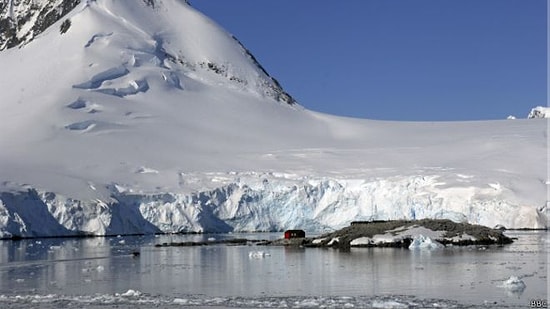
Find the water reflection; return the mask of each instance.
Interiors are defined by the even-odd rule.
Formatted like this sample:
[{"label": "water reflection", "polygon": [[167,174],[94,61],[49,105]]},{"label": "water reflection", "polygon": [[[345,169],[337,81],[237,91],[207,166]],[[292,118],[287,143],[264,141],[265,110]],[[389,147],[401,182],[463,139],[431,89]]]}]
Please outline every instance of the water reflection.
[{"label": "water reflection", "polygon": [[[432,251],[389,248],[359,248],[344,252],[332,249],[218,245],[197,247],[153,247],[162,242],[203,241],[212,238],[240,238],[273,239],[281,236],[277,234],[225,235],[186,235],[69,239],[52,239],[0,241],[0,295],[31,294],[85,295],[122,293],[130,289],[150,294],[176,298],[188,295],[259,297],[316,296],[415,295],[427,298],[447,298],[477,304],[486,301],[525,305],[528,300],[545,298],[547,291],[548,240],[546,232],[517,232],[512,236],[520,238],[515,244],[502,247],[480,247],[448,248]],[[512,275],[520,277],[528,287],[523,291],[512,292],[499,286]],[[249,252],[266,251],[260,258],[250,258]],[[135,251],[141,252],[137,258],[131,254]]]}]

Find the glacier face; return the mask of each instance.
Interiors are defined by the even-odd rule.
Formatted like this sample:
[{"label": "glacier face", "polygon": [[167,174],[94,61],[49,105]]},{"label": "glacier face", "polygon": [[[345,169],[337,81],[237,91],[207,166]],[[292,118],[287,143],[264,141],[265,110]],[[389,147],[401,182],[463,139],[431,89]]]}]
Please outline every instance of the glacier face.
[{"label": "glacier face", "polygon": [[[121,185],[109,185],[111,196],[110,201],[79,201],[49,192],[34,190],[4,193],[0,197],[0,236],[4,238],[15,237],[33,237],[53,235],[103,235],[159,233],[274,231],[296,228],[319,232],[341,228],[353,221],[362,220],[416,219],[429,218],[450,219],[457,222],[470,222],[492,227],[501,224],[508,228],[546,228],[547,210],[514,204],[501,199],[506,188],[491,186],[486,188],[466,187],[444,187],[439,176],[415,175],[373,179],[341,179],[330,177],[315,178],[291,176],[285,174],[248,172],[242,173],[220,174],[214,177],[226,179],[217,186],[186,193],[139,193]],[[194,175],[200,177],[213,177],[209,175]]]}]

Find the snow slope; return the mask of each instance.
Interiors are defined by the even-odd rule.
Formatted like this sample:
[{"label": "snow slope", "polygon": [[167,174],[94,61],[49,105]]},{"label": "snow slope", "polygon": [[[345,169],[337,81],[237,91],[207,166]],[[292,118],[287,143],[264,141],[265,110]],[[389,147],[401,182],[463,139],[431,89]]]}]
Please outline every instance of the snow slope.
[{"label": "snow slope", "polygon": [[[0,52],[0,237],[87,234],[110,234],[201,231],[258,231],[303,228],[310,230],[327,230],[348,225],[353,220],[436,217],[489,225],[501,224],[509,228],[539,228],[547,226],[547,153],[548,119],[501,121],[409,123],[351,119],[312,112],[298,105],[235,38],[181,0],[134,1],[86,0],[27,44]],[[59,27],[69,18],[70,28],[62,34]]]}]

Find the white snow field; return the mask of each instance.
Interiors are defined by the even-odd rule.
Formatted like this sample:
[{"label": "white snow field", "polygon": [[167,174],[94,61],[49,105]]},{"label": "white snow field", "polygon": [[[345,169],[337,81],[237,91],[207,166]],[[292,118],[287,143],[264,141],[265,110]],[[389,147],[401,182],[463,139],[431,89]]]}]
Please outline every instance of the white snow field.
[{"label": "white snow field", "polygon": [[[291,228],[321,231],[344,227],[354,220],[444,218],[491,226],[499,224],[509,228],[546,228],[548,213],[548,119],[457,122],[391,122],[338,117],[310,111],[295,103],[232,35],[182,0],[146,1],[83,0],[75,9],[27,44],[0,52],[0,237],[30,237],[84,234],[105,235],[170,232],[276,231]],[[70,18],[71,27],[61,35],[60,24]],[[347,65],[345,59],[333,59]]]}]

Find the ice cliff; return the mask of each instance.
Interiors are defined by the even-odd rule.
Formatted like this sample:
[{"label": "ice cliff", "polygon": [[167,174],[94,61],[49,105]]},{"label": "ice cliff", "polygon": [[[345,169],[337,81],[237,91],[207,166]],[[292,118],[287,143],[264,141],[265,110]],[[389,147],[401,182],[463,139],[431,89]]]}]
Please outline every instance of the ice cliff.
[{"label": "ice cliff", "polygon": [[[169,193],[147,194],[134,193],[120,185],[110,185],[111,197],[108,201],[79,201],[49,192],[30,189],[25,192],[1,193],[0,198],[0,237],[32,237],[52,235],[108,235],[154,233],[210,232],[279,231],[290,228],[299,228],[311,231],[326,231],[341,228],[353,221],[365,220],[412,219],[432,218],[449,219],[458,222],[468,222],[491,226],[502,224],[509,228],[525,227],[542,228],[546,227],[546,215],[536,208],[509,203],[500,199],[503,188],[442,188],[437,176],[392,177],[383,179],[336,179],[332,178],[312,179],[276,175],[272,174],[245,173],[225,175],[227,182],[217,187],[185,194]],[[485,196],[484,200],[475,200],[480,196]]]}]

